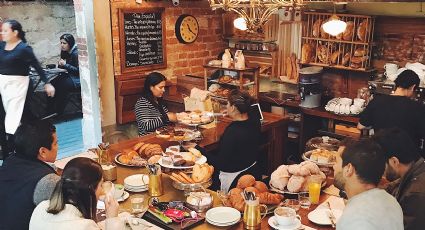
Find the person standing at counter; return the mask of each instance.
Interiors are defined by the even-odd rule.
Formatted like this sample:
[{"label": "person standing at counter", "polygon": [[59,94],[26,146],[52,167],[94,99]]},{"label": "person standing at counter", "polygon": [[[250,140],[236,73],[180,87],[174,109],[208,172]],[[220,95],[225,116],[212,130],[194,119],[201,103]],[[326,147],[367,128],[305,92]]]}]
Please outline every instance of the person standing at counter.
[{"label": "person standing at counter", "polygon": [[58,63],[58,67],[66,70],[68,73],[62,73],[57,77],[55,79],[51,80],[51,84],[56,88],[56,93],[54,97],[48,98],[48,116],[59,115],[63,114],[66,104],[66,101],[69,94],[72,90],[80,89],[79,65],[78,64],[78,50],[75,41],[74,37],[70,34],[63,34],[60,38],[61,53],[60,58],[61,58]]},{"label": "person standing at counter", "polygon": [[403,210],[404,220],[404,226],[406,230],[424,229],[425,223],[425,160],[420,155],[415,147],[415,145],[406,132],[397,128],[391,128],[393,129],[381,130],[372,138],[379,143],[384,150],[384,154],[386,159],[386,165],[385,176],[387,180],[391,181],[386,189],[391,194],[395,197],[400,204]]},{"label": "person standing at counter", "polygon": [[399,75],[395,81],[395,92],[391,95],[376,95],[372,101],[367,106],[364,111],[360,114],[360,118],[358,126],[359,129],[363,129],[367,127],[372,127],[376,133],[381,129],[396,127],[403,129],[408,133],[419,149],[421,139],[425,138],[425,106],[411,99],[415,94],[415,89],[420,85],[420,80],[417,74],[411,70],[406,70],[399,74]]},{"label": "person standing at counter", "polygon": [[[29,230],[54,230],[58,229],[69,230],[101,230],[100,226],[96,223],[97,203],[100,197],[104,192],[102,186],[103,181],[102,174],[103,171],[100,164],[88,158],[78,157],[69,161],[66,165],[62,174],[61,178],[57,184],[50,199],[42,202],[34,209],[29,224]],[[113,196],[105,195],[106,230],[125,229],[125,221],[118,217],[119,205]]]},{"label": "person standing at counter", "polygon": [[163,94],[165,91],[166,80],[165,76],[160,73],[156,72],[152,72],[146,77],[143,88],[142,95],[138,100],[135,105],[135,112],[139,135],[146,135],[154,131],[158,128],[166,125],[171,122],[177,122],[176,113],[169,112],[162,99]]},{"label": "person standing at counter", "polygon": [[238,179],[245,174],[252,174],[257,180],[261,179],[261,172],[257,163],[257,158],[260,145],[259,142],[261,131],[261,124],[259,118],[252,112],[252,106],[253,100],[247,92],[242,92],[238,90],[232,90],[228,96],[227,109],[227,114],[232,120],[223,133],[220,139],[218,152],[210,154],[205,152],[201,147],[194,144],[189,144],[184,147],[195,147],[207,157],[209,163],[215,167],[211,189],[219,189],[227,192],[229,189],[235,187]]},{"label": "person standing at counter", "polygon": [[29,77],[30,66],[34,67],[42,80],[45,84],[44,89],[49,97],[53,97],[55,93],[55,88],[48,82],[45,74],[34,54],[32,48],[26,43],[25,34],[20,23],[15,20],[6,20],[2,26],[2,42],[0,42],[0,92],[3,108],[5,113],[1,120],[4,125],[4,130],[0,131],[0,138],[2,149],[3,158],[13,151],[13,136],[21,121],[30,80]]}]

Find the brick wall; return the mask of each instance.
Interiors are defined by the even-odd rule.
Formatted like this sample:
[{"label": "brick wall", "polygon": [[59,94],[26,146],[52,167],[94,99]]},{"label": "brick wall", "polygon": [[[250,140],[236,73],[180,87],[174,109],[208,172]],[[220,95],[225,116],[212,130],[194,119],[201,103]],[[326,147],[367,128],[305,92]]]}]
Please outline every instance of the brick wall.
[{"label": "brick wall", "polygon": [[[221,12],[212,11],[207,1],[191,1],[181,0],[178,7],[172,6],[171,1],[145,1],[141,4],[137,4],[134,0],[111,0],[111,11],[114,65],[114,71],[115,75],[121,75],[120,60],[119,33],[118,24],[118,8],[136,8],[159,7],[165,7],[166,31],[166,45],[167,65],[167,69],[155,70],[163,73],[168,78],[172,78],[188,74],[200,75],[203,76],[203,70],[202,65],[215,58],[226,46],[225,42],[222,38],[222,25]],[[181,44],[177,39],[174,32],[176,19],[182,14],[190,14],[196,17],[199,23],[200,31],[198,38],[193,44]]]}]

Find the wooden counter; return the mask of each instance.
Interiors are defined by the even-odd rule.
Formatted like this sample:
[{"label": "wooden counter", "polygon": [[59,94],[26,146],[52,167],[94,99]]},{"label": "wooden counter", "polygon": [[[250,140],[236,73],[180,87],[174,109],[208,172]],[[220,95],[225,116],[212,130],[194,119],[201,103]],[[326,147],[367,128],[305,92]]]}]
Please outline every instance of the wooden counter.
[{"label": "wooden counter", "polygon": [[[261,148],[265,153],[265,169],[264,173],[268,175],[284,162],[284,148],[287,137],[287,127],[288,119],[282,116],[266,112],[263,112],[264,120],[261,128],[262,134],[262,143]],[[226,127],[230,124],[231,120],[227,118],[220,118],[215,128],[205,129],[200,129],[203,135],[203,139],[198,144],[209,152],[217,149],[219,140]],[[156,143],[161,145],[163,149],[164,149],[171,145],[176,145],[178,142],[171,142],[157,137],[153,134],[152,134],[141,137],[132,139],[115,144],[111,146],[111,154],[117,154],[123,150],[121,149],[130,148],[138,142],[142,141],[150,143]]]}]

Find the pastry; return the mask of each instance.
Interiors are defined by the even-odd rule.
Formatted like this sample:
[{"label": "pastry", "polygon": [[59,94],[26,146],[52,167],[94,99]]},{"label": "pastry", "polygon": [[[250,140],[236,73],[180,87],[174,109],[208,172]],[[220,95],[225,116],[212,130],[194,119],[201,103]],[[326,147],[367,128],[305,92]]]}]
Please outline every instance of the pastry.
[{"label": "pastry", "polygon": [[314,55],[314,46],[312,44],[306,43],[304,44],[303,44],[302,48],[301,63],[309,63],[313,61]]},{"label": "pastry", "polygon": [[286,76],[290,79],[292,77],[293,73],[293,67],[292,65],[290,56],[289,56],[287,57],[286,58]]},{"label": "pastry", "polygon": [[267,186],[264,182],[258,181],[256,181],[254,185],[254,186],[260,193],[269,191]]},{"label": "pastry", "polygon": [[313,37],[319,37],[320,35],[320,31],[322,23],[322,21],[323,20],[319,19],[315,21],[313,25],[313,29],[312,33]]},{"label": "pastry", "polygon": [[174,139],[177,140],[184,140],[185,136],[185,132],[181,130],[176,130],[174,133]]},{"label": "pastry", "polygon": [[354,32],[354,23],[353,21],[349,21],[348,20],[346,29],[342,34],[342,39],[348,41],[352,40]]},{"label": "pastry", "polygon": [[364,42],[365,40],[366,42],[367,34],[368,20],[366,19],[362,21],[359,25],[357,31],[357,36],[359,40]]},{"label": "pastry", "polygon": [[154,164],[158,163],[159,159],[161,159],[161,155],[155,155],[151,156],[148,160],[148,164]]},{"label": "pastry", "polygon": [[201,153],[198,149],[194,148],[189,148],[188,151],[193,154],[196,158],[202,157],[202,154]]},{"label": "pastry", "polygon": [[133,150],[137,152],[145,143],[144,142],[140,142],[138,143],[133,146]]},{"label": "pastry", "polygon": [[232,206],[234,208],[240,211],[243,211],[244,209],[245,203],[241,193],[243,192],[243,190],[239,188],[234,188],[229,191],[229,199]]},{"label": "pastry", "polygon": [[173,165],[173,161],[171,156],[163,156],[162,159],[162,163],[166,165]]},{"label": "pastry", "polygon": [[201,164],[195,164],[193,168],[192,179],[197,183],[203,182],[208,180],[212,175],[212,168],[208,164],[204,164],[200,165]]},{"label": "pastry", "polygon": [[359,57],[365,56],[366,54],[366,50],[363,48],[359,48],[354,51],[354,56]]},{"label": "pastry", "polygon": [[243,189],[247,188],[248,187],[254,186],[256,181],[254,177],[252,175],[246,174],[248,175],[242,175],[244,176],[240,177],[237,183],[237,185],[236,187]]},{"label": "pastry", "polygon": [[280,194],[276,194],[267,192],[265,192],[258,194],[260,204],[278,204],[282,201],[283,197],[284,196]]},{"label": "pastry", "polygon": [[121,155],[118,157],[118,161],[124,164],[129,164],[132,158],[132,157],[129,156],[125,154],[122,155]]},{"label": "pastry", "polygon": [[177,159],[179,160],[174,160],[173,165],[176,166],[182,166],[187,162],[183,159]]},{"label": "pastry", "polygon": [[343,56],[341,64],[344,66],[347,66],[351,58],[351,54],[348,52]]},{"label": "pastry", "polygon": [[192,161],[192,162],[196,161],[196,157],[190,152],[182,152],[181,155],[184,160],[188,161]]},{"label": "pastry", "polygon": [[363,56],[359,57],[353,56],[351,59],[351,63],[360,64],[361,66],[361,63],[366,61],[368,58],[367,56]]},{"label": "pastry", "polygon": [[303,188],[304,184],[306,181],[305,177],[301,176],[292,175],[289,179],[287,186],[288,191],[291,192],[299,192]]},{"label": "pastry", "polygon": [[288,182],[290,175],[288,171],[288,166],[286,165],[280,165],[271,175],[271,177],[270,184],[274,187],[280,190],[284,190]]},{"label": "pastry", "polygon": [[247,187],[243,190],[246,192],[254,192],[255,194],[259,194],[260,193],[258,189],[254,187],[250,186],[251,187]]},{"label": "pastry", "polygon": [[328,48],[324,45],[319,45],[316,50],[318,58],[321,63],[328,64],[329,62],[329,52]]},{"label": "pastry", "polygon": [[188,167],[196,165],[195,164],[195,162],[193,161],[187,161],[187,159],[183,166]]},{"label": "pastry", "polygon": [[340,58],[341,54],[341,51],[335,51],[331,56],[331,62],[332,64],[336,64]]}]

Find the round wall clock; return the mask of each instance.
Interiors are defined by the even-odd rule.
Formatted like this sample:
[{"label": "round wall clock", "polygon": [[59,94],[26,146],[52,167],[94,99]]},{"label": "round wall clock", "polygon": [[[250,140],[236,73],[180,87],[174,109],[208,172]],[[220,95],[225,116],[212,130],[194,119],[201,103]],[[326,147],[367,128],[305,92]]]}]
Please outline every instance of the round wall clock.
[{"label": "round wall clock", "polygon": [[183,14],[177,19],[175,27],[175,31],[177,39],[182,43],[186,44],[194,42],[198,36],[199,32],[199,26],[197,20],[194,16],[186,14]]}]

